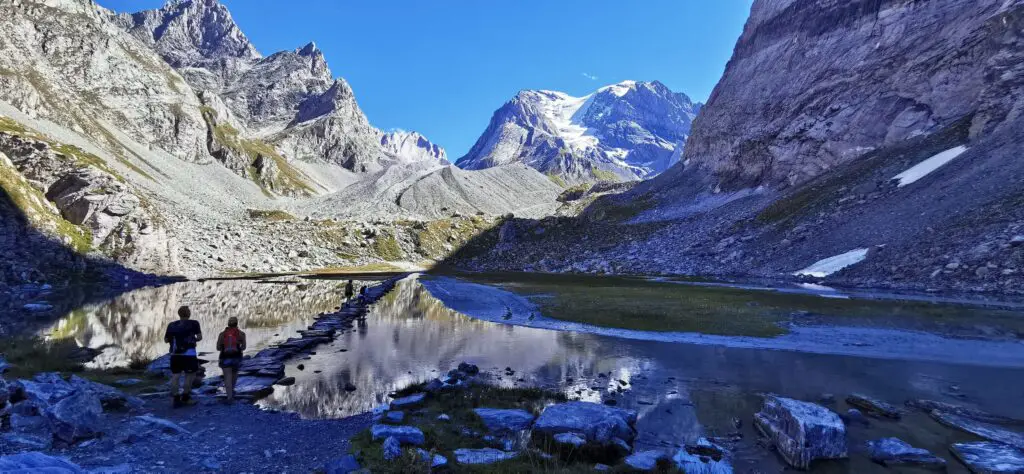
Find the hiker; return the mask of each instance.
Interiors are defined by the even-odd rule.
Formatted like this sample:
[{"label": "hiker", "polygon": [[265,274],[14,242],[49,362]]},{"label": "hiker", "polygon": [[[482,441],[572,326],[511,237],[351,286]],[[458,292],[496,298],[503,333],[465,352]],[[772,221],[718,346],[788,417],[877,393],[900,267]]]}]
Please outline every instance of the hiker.
[{"label": "hiker", "polygon": [[360,301],[366,302],[365,301],[367,297],[367,287],[365,286],[360,287],[359,296]]},{"label": "hiker", "polygon": [[[170,323],[167,328],[164,339],[170,346],[171,393],[173,397],[173,407],[177,408],[187,404],[191,404],[191,392],[194,379],[199,367],[196,345],[202,338],[201,328],[198,321],[191,320],[191,312],[189,306],[181,306],[178,310],[179,320]],[[184,382],[183,393],[179,393],[179,382],[184,372]]]},{"label": "hiker", "polygon": [[354,293],[353,280],[349,280],[345,287],[344,294],[345,292],[345,298],[346,302],[350,301]]},{"label": "hiker", "polygon": [[219,358],[219,365],[222,370],[227,403],[232,403],[234,399],[234,390],[238,376],[238,372],[243,360],[243,353],[246,348],[246,334],[238,328],[238,317],[230,317],[226,328],[218,336],[216,348],[220,353]]}]

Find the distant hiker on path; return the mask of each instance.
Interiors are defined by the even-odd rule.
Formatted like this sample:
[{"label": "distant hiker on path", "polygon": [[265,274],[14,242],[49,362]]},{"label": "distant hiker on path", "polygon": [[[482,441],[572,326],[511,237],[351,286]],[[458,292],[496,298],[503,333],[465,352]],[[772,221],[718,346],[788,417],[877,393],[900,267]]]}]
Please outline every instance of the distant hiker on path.
[{"label": "distant hiker on path", "polygon": [[346,302],[350,301],[353,295],[354,295],[354,291],[353,280],[349,280],[345,287],[344,294],[345,292],[345,298]]},{"label": "distant hiker on path", "polygon": [[[189,306],[183,306],[178,309],[179,320],[170,323],[166,329],[164,341],[170,345],[171,390],[174,408],[191,403],[191,397],[192,385],[199,366],[196,348],[197,342],[203,339],[199,322],[190,319],[191,313]],[[185,373],[183,393],[179,393],[179,383],[182,373]]]},{"label": "distant hiker on path", "polygon": [[238,328],[238,319],[230,316],[226,328],[218,335],[216,349],[220,352],[219,359],[219,365],[222,370],[227,403],[232,403],[234,399],[234,390],[238,376],[238,372],[243,360],[243,353],[246,348],[246,334]]}]

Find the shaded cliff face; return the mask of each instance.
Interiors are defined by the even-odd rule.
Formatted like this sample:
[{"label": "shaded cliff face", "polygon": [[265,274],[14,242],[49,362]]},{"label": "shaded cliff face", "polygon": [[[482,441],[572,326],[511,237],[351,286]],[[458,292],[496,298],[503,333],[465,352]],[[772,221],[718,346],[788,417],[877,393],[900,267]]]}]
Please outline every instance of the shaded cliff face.
[{"label": "shaded cliff face", "polygon": [[761,0],[754,3],[751,15],[723,77],[694,125],[683,159],[711,171],[725,190],[766,184],[777,187],[799,184],[874,150],[917,136],[932,134],[973,113],[971,140],[988,135],[1020,108],[1016,90],[1022,80],[1010,71],[1020,63],[1019,21],[1024,2],[997,0],[908,1],[904,0]]}]

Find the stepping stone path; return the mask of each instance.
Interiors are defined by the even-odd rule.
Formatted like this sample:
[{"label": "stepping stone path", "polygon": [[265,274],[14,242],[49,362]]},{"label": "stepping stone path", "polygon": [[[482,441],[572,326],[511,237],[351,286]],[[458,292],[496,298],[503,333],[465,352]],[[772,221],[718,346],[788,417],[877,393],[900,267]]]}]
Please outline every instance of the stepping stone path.
[{"label": "stepping stone path", "polygon": [[868,442],[868,449],[871,460],[887,467],[898,467],[902,466],[944,470],[947,462],[924,449],[916,448],[897,438],[884,438]]},{"label": "stepping stone path", "polygon": [[816,404],[772,395],[765,396],[763,409],[754,416],[754,423],[758,430],[773,443],[786,462],[797,469],[808,469],[812,461],[820,459],[840,459],[848,456],[845,426],[839,416],[826,408]]},{"label": "stepping stone path", "polygon": [[[396,283],[405,276],[401,275],[386,280],[368,289],[362,298],[357,298],[343,304],[337,312],[320,314],[308,329],[299,331],[299,337],[293,337],[275,346],[263,349],[251,357],[244,360],[240,368],[235,391],[237,396],[244,398],[257,399],[272,393],[274,384],[285,379],[285,363],[292,358],[310,353],[317,346],[331,342],[339,332],[350,330],[357,319],[365,316],[369,307],[393,289]],[[162,375],[169,370],[169,357],[161,357],[150,364],[146,371],[153,375]]]},{"label": "stepping stone path", "polygon": [[404,408],[417,406],[423,402],[426,396],[424,392],[415,394],[393,400],[389,405],[393,408]]}]

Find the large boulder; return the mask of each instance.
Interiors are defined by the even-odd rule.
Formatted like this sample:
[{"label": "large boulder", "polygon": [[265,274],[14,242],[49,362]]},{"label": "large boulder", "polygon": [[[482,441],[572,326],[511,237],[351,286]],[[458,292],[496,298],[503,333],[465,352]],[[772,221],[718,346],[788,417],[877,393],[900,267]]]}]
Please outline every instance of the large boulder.
[{"label": "large boulder", "polygon": [[115,388],[95,382],[73,375],[69,382],[72,387],[88,392],[94,395],[99,399],[104,410],[120,410],[140,407],[143,403],[136,398],[130,397],[123,392]]},{"label": "large boulder", "polygon": [[839,459],[848,457],[847,444],[847,436],[844,424],[837,414],[817,404],[770,395],[765,397],[764,404],[761,411],[755,414],[754,423],[760,432],[771,441],[786,462],[797,469],[807,469],[813,461],[820,459]]},{"label": "large boulder", "polygon": [[47,415],[53,430],[54,437],[70,444],[79,440],[95,437],[99,434],[99,424],[103,409],[99,398],[91,393],[84,391],[79,391],[62,400],[48,410]]},{"label": "large boulder", "polygon": [[898,467],[902,466],[932,469],[945,469],[946,461],[936,456],[925,449],[915,448],[909,444],[897,438],[884,438],[868,442],[868,450],[871,460],[887,467]]},{"label": "large boulder", "polygon": [[514,409],[504,409],[478,408],[473,411],[482,421],[489,431],[496,433],[504,433],[521,431],[529,429],[532,424],[535,417],[533,414],[524,410]]},{"label": "large boulder", "polygon": [[76,388],[55,373],[39,373],[31,380],[27,380],[23,379],[18,381],[20,389],[26,399],[37,402],[45,406],[52,405],[69,396],[76,392]]},{"label": "large boulder", "polygon": [[1024,451],[1005,444],[993,442],[970,442],[953,444],[950,449],[954,456],[970,468],[971,472],[981,473],[1002,474],[1000,473],[1015,474],[1024,473]]},{"label": "large boulder", "polygon": [[68,474],[85,474],[86,472],[77,465],[63,458],[51,456],[38,452],[29,452],[12,455],[0,456],[0,472],[7,473],[25,473]]},{"label": "large boulder", "polygon": [[635,412],[594,403],[574,401],[550,406],[544,410],[533,425],[532,436],[541,443],[554,446],[554,436],[564,433],[573,433],[586,439],[586,444],[574,454],[598,462],[614,463],[632,451],[632,443],[636,435],[635,427],[637,416]]}]

